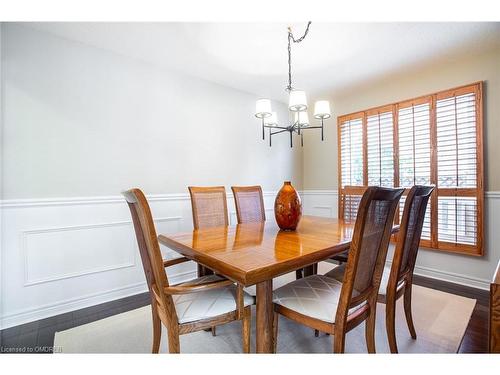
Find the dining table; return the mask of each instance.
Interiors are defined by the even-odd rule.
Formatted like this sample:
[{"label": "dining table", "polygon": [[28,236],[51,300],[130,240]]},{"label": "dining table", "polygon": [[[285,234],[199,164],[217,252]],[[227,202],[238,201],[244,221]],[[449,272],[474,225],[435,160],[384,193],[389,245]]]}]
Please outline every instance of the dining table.
[{"label": "dining table", "polygon": [[[270,353],[274,352],[273,333],[273,278],[304,268],[305,275],[312,274],[316,263],[326,260],[349,249],[354,227],[354,221],[347,222],[341,219],[311,216],[302,217],[295,231],[282,231],[273,220],[193,230],[185,233],[167,234],[159,234],[158,239],[161,244],[204,266],[244,287],[256,285],[256,353]],[[399,228],[394,226],[393,233]]]}]

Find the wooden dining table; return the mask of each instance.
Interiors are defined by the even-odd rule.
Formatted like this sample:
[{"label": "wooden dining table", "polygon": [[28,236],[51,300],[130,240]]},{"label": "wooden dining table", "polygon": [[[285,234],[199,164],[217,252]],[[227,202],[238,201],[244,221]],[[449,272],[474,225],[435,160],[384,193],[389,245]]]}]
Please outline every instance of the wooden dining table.
[{"label": "wooden dining table", "polygon": [[279,276],[296,270],[306,268],[306,274],[312,272],[314,264],[327,259],[348,249],[354,228],[354,222],[348,222],[338,219],[310,216],[303,216],[295,231],[281,231],[274,221],[240,224],[233,226],[218,227],[194,230],[190,232],[177,234],[160,234],[158,238],[160,243],[190,259],[237,283],[246,287],[256,285],[256,353],[272,353],[274,349],[273,338],[273,279]]}]

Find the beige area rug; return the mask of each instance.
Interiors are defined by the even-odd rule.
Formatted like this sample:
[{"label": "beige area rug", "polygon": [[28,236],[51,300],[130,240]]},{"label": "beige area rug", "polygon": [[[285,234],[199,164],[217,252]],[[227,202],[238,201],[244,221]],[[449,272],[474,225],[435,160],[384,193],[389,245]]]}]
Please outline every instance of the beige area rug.
[{"label": "beige area rug", "polygon": [[[413,296],[413,315],[418,339],[412,340],[408,333],[402,305],[402,299],[398,300],[396,323],[397,340],[400,353],[457,353],[476,302],[475,300],[414,285]],[[150,306],[141,308],[100,320],[64,331],[56,333],[54,345],[63,353],[151,353],[152,331]],[[181,353],[241,353],[241,322],[234,322],[217,327],[217,336],[213,337],[210,332],[201,331],[181,336]],[[314,331],[280,316],[278,343],[278,353],[330,353],[332,349],[332,337],[322,333],[318,339],[314,335]],[[346,353],[366,353],[364,334],[365,327],[364,322],[346,335]],[[376,342],[377,353],[389,353],[385,328],[385,305],[378,304],[377,313]],[[160,352],[167,352],[167,335],[163,327]],[[255,310],[253,310],[252,333],[252,351],[255,352]],[[294,278],[294,275],[286,275],[276,283],[280,284],[287,279]]]}]

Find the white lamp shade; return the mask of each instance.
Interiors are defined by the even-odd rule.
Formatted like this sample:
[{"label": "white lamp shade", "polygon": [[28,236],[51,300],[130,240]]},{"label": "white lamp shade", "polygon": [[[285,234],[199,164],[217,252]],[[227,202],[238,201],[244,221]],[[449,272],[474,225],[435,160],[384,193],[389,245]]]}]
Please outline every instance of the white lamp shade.
[{"label": "white lamp shade", "polygon": [[265,125],[272,126],[277,126],[278,124],[278,118],[277,113],[273,111],[271,114],[271,116],[266,118],[265,119],[264,121]]},{"label": "white lamp shade", "polygon": [[297,123],[301,126],[306,127],[304,126],[309,126],[309,120],[308,113],[305,111],[301,112],[299,112],[295,113],[295,123]]},{"label": "white lamp shade", "polygon": [[314,117],[318,119],[326,119],[331,117],[331,112],[330,108],[329,101],[325,100],[320,100],[315,103],[314,112]]},{"label": "white lamp shade", "polygon": [[293,90],[290,92],[289,101],[289,107],[290,111],[298,112],[301,111],[305,111],[307,108],[307,101],[305,92],[300,90]]},{"label": "white lamp shade", "polygon": [[266,118],[271,116],[272,114],[271,105],[271,101],[268,99],[258,99],[256,102],[256,111],[255,116],[258,118]]}]

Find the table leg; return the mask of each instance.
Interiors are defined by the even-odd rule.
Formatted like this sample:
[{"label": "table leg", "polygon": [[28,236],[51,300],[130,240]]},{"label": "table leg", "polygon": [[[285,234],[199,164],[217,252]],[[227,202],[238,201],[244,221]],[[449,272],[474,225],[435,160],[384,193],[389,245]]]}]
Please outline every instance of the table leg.
[{"label": "table leg", "polygon": [[272,289],[272,280],[273,279],[261,282],[256,285],[256,353],[273,353],[274,349],[273,336],[273,312]]},{"label": "table leg", "polygon": [[313,275],[317,274],[318,269],[318,265],[317,263],[306,267],[303,269],[303,273],[304,277]]}]

